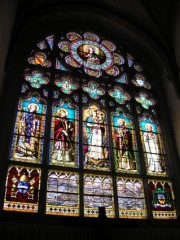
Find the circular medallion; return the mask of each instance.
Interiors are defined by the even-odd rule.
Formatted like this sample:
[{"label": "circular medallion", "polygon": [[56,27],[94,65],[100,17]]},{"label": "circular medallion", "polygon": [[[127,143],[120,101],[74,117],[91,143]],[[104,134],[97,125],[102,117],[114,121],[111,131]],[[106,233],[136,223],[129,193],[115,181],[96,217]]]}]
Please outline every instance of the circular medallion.
[{"label": "circular medallion", "polygon": [[94,41],[90,40],[77,40],[70,44],[70,52],[71,56],[76,62],[82,66],[86,67],[85,68],[97,71],[102,69],[105,70],[109,69],[113,64],[113,57],[110,51],[104,46]]}]

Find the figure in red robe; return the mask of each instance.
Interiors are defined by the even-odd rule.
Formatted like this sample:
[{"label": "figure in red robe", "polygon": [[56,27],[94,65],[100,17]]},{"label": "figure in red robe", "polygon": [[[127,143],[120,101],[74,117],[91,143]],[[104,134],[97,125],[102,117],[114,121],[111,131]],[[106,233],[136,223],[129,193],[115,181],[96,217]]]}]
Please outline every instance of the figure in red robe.
[{"label": "figure in red robe", "polygon": [[54,131],[54,150],[52,158],[52,162],[62,161],[64,162],[68,162],[73,161],[73,153],[74,151],[72,141],[73,141],[74,133],[74,124],[67,119],[68,113],[66,109],[62,108],[60,108],[57,112],[57,117],[55,118]]}]

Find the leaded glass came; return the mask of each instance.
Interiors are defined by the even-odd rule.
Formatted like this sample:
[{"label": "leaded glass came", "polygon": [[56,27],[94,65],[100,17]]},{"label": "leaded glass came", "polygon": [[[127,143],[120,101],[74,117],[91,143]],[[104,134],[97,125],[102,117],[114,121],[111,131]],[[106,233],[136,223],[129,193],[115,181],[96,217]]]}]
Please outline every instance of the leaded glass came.
[{"label": "leaded glass came", "polygon": [[12,137],[5,189],[4,210],[37,213],[41,208],[41,212],[51,215],[85,217],[98,217],[100,207],[105,207],[107,218],[146,219],[150,218],[159,219],[176,219],[176,208],[170,169],[170,157],[167,153],[162,134],[162,127],[158,118],[158,101],[154,98],[151,79],[148,79],[145,69],[127,49],[118,43],[90,31],[80,32],[71,31],[48,36],[37,41],[27,59],[25,68],[22,74],[22,82]]}]

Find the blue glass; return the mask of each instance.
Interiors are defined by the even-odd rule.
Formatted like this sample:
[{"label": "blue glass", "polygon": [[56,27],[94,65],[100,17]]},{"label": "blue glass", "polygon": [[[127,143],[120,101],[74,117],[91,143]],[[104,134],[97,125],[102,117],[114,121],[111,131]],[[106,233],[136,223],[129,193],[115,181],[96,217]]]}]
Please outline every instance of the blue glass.
[{"label": "blue glass", "polygon": [[126,101],[130,100],[130,95],[123,90],[122,88],[118,87],[114,87],[114,89],[109,91],[108,90],[109,95],[115,99],[117,103],[118,102],[120,104],[125,104]]},{"label": "blue glass", "polygon": [[94,99],[98,99],[100,95],[101,96],[105,94],[105,92],[102,87],[101,89],[99,86],[100,85],[96,83],[91,81],[91,82],[88,83],[88,85],[83,85],[82,89],[89,94],[90,97]]}]

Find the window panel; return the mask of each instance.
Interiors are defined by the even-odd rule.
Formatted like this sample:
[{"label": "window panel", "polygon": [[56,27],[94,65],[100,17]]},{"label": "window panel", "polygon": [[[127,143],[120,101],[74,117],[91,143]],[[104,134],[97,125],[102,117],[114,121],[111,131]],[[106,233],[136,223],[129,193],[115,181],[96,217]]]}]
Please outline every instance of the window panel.
[{"label": "window panel", "polygon": [[174,195],[172,187],[172,183],[171,181],[159,180],[148,180],[148,185],[149,195],[151,203],[152,210],[154,219],[175,219],[177,218],[176,213],[174,202]]},{"label": "window panel", "polygon": [[128,78],[126,73],[124,73],[118,78],[114,80],[118,83],[127,84],[128,84]]},{"label": "window panel", "polygon": [[137,147],[137,143],[134,129],[133,124],[131,118],[122,112],[117,110],[116,112],[112,112],[111,117],[112,130],[112,134],[114,153],[114,158],[116,171],[125,172],[137,173],[139,171],[138,156]]},{"label": "window panel", "polygon": [[157,123],[149,116],[143,116],[140,120],[139,122],[141,131],[141,138],[143,146],[144,156],[145,156],[146,164],[147,171],[149,175],[159,175],[163,176],[167,175],[166,171],[165,158],[166,157],[162,140],[159,127]]},{"label": "window panel", "polygon": [[116,181],[117,183],[118,204],[119,206],[119,217],[122,218],[144,219],[147,218],[146,206],[142,180],[133,178],[126,178],[118,177]]},{"label": "window panel", "polygon": [[58,70],[67,72],[68,71],[70,70],[65,67],[64,66],[61,62],[60,59],[59,61],[57,57],[56,62],[56,67],[54,67]]},{"label": "window panel", "polygon": [[49,46],[51,50],[53,50],[54,40],[54,35],[52,35],[47,37],[46,36],[46,41],[47,41]]},{"label": "window panel", "polygon": [[[131,54],[126,52],[121,46],[103,38],[92,32],[69,32],[63,34],[47,36],[44,40],[38,42],[28,58],[21,90],[21,97],[19,101],[10,154],[10,164],[8,168],[4,206],[5,210],[32,212],[38,212],[40,177],[42,171],[43,181],[47,178],[47,192],[42,192],[42,203],[46,202],[46,214],[65,216],[79,216],[82,211],[85,217],[98,217],[100,207],[105,207],[108,218],[147,219],[147,215],[145,198],[150,197],[151,204],[147,201],[152,210],[154,219],[176,219],[172,183],[164,178],[168,178],[168,171],[167,167],[168,159],[164,147],[159,124],[151,117],[157,115],[156,101],[153,97],[151,86],[153,85],[146,77],[143,67],[135,59]],[[146,183],[147,176],[155,176],[156,180],[148,180],[149,195],[145,197],[143,182]],[[12,166],[12,161],[26,162],[25,166]],[[139,120],[140,132],[135,132],[139,127],[135,125]],[[43,153],[44,144],[49,147]],[[45,121],[47,117],[47,125],[45,130]],[[48,114],[45,112],[48,103]],[[83,190],[80,197],[79,189]],[[46,176],[46,169],[48,169],[48,176]],[[36,92],[29,93],[31,89]],[[80,206],[84,207],[80,211]],[[143,152],[139,152],[142,148]]]},{"label": "window panel", "polygon": [[24,162],[39,163],[42,161],[43,139],[44,135],[45,119],[44,113],[46,113],[46,104],[44,100],[40,99],[39,94],[29,94],[27,98],[20,99],[15,126],[12,144],[11,153],[11,160],[20,161]]},{"label": "window panel", "polygon": [[60,79],[56,79],[54,83],[55,83],[56,86],[60,88],[62,92],[66,94],[70,94],[74,91],[78,89],[78,84],[75,81],[76,81],[78,80],[76,79],[75,80],[72,77],[68,76],[64,76]]},{"label": "window panel", "polygon": [[50,63],[52,62],[47,59],[47,55],[45,53],[41,52],[37,52],[35,53],[29,58],[28,59],[29,64],[34,65],[40,65],[40,66],[48,68],[51,67],[52,64]]},{"label": "window panel", "polygon": [[120,104],[124,104],[131,99],[131,97],[125,90],[118,86],[115,86],[113,89],[108,91],[109,95],[113,98],[114,98],[117,103]]},{"label": "window panel", "polygon": [[[143,87],[147,89],[151,89],[151,85],[150,85],[148,81],[147,83],[145,76],[142,74],[137,73],[136,75],[135,73],[135,78],[132,79],[132,83],[136,86],[139,87]],[[141,103],[142,103],[142,99],[141,101],[137,101]],[[144,100],[145,102],[145,99]]]},{"label": "window panel", "polygon": [[98,42],[100,41],[100,39],[97,34],[90,32],[85,32],[83,35],[84,39],[86,39]]},{"label": "window panel", "polygon": [[37,47],[41,50],[47,49],[47,45],[46,45],[45,41],[40,41],[37,45]]},{"label": "window panel", "polygon": [[66,35],[66,36],[70,41],[74,41],[77,40],[82,39],[81,35],[75,32],[68,32]]},{"label": "window panel", "polygon": [[79,216],[79,178],[78,174],[72,172],[56,171],[49,171],[48,174],[47,190],[46,205],[46,213],[48,214],[52,214],[66,216]]},{"label": "window panel", "polygon": [[156,104],[155,100],[149,97],[149,95],[144,92],[139,92],[139,93],[135,95],[135,100],[139,103],[140,103],[142,107],[146,109],[150,109],[150,107],[154,106]]},{"label": "window panel", "polygon": [[11,211],[26,212],[37,213],[38,211],[39,192],[40,188],[40,182],[41,170],[37,168],[35,168],[16,166],[10,165],[8,169],[8,172],[6,182],[6,189],[4,203],[4,210]]},{"label": "window panel", "polygon": [[76,107],[74,106],[67,100],[68,101],[60,101],[60,103],[54,103],[53,108],[52,115],[53,113],[51,128],[50,154],[50,164],[52,165],[65,166],[73,167],[77,167],[79,163],[79,133],[78,128],[79,130],[78,124],[79,124],[77,120],[78,116],[78,111]]},{"label": "window panel", "polygon": [[110,166],[109,151],[109,141],[108,137],[109,135],[107,125],[107,119],[105,111],[101,110],[99,106],[95,104],[91,104],[90,106],[83,109],[83,140],[84,146],[83,144],[84,156],[84,168],[89,169],[106,170],[110,170],[111,164]]},{"label": "window panel", "polygon": [[84,216],[87,217],[97,217],[98,215],[98,208],[101,207],[105,207],[107,217],[111,218],[115,217],[114,206],[113,188],[112,183],[112,178],[108,176],[103,176],[97,175],[87,174],[85,175],[84,176]]},{"label": "window panel", "polygon": [[103,88],[99,87],[99,84],[95,83],[97,82],[90,81],[87,86],[85,83],[82,87],[83,90],[88,93],[91,98],[95,99],[99,99],[100,96],[105,95],[105,92]]},{"label": "window panel", "polygon": [[32,71],[32,73],[26,73],[24,76],[25,80],[29,82],[31,86],[32,87],[38,89],[42,87],[42,85],[47,85],[49,83],[49,79],[48,78],[44,76],[43,72],[39,71],[35,70],[37,71]]}]

